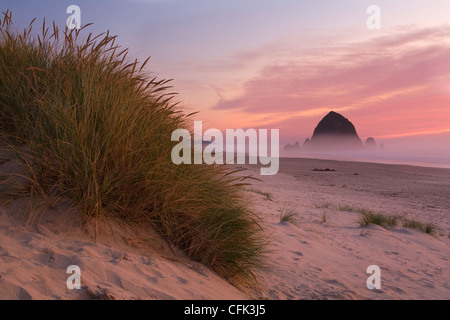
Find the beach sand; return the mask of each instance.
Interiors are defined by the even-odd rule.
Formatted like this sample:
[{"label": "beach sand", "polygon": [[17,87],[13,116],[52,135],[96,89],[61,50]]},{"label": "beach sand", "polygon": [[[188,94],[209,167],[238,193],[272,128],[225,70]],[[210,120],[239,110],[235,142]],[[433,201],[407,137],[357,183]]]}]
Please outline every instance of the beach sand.
[{"label": "beach sand", "polygon": [[[8,201],[0,201],[0,299],[450,299],[450,169],[446,169],[341,161],[306,159],[281,159],[280,172],[274,176],[259,176],[258,166],[247,166],[237,175],[253,175],[263,181],[253,181],[245,193],[249,204],[260,218],[270,243],[265,269],[257,272],[258,285],[232,285],[202,265],[192,261],[167,244],[154,233],[146,234],[143,228],[137,230],[115,221],[101,222],[108,232],[95,240],[88,232],[82,231],[76,214],[60,203],[57,209],[45,209],[35,214],[34,219],[25,223],[31,208],[23,197]],[[345,206],[401,215],[424,222],[434,222],[439,228],[434,236],[399,226],[389,230],[375,225],[361,228],[357,220],[361,213],[337,210]],[[69,265],[78,265],[81,270],[81,290],[69,290],[65,283],[70,275],[65,272]],[[369,265],[378,265],[381,270],[381,289],[368,290],[366,281],[369,276],[366,272]],[[280,212],[290,209],[297,213],[294,223],[280,222]],[[14,160],[0,164],[0,175],[14,168]],[[270,193],[272,200],[250,189]],[[316,168],[332,168],[336,171],[312,171]]]},{"label": "beach sand", "polygon": [[[272,195],[273,201],[265,200],[266,196],[254,194],[254,209],[260,213],[269,230],[273,233],[273,267],[261,274],[265,287],[254,294],[271,299],[450,299],[450,218],[450,170],[446,169],[341,161],[306,159],[281,159],[280,174],[263,177],[264,182],[254,182],[253,188]],[[439,229],[434,237],[416,230],[399,227],[388,230],[376,225],[361,228],[357,220],[361,213],[336,210],[345,206],[390,214],[396,214],[420,221],[435,223]],[[367,277],[366,270],[369,265],[378,265],[381,269],[381,290],[368,290],[366,283]],[[289,223],[280,223],[280,211],[289,208],[298,212],[296,226]],[[312,171],[316,169],[330,168],[336,171]],[[257,168],[249,168],[248,172],[257,173]],[[326,223],[321,219],[326,214]]]}]

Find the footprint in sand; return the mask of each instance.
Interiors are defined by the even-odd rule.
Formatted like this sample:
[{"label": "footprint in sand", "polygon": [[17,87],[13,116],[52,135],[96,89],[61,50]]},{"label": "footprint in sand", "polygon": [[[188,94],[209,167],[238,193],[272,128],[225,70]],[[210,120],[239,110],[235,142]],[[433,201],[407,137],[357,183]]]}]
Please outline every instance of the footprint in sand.
[{"label": "footprint in sand", "polygon": [[299,251],[291,251],[293,254],[297,256],[298,257],[293,257],[292,260],[297,261],[301,260],[300,259],[299,256],[303,256],[303,254]]},{"label": "footprint in sand", "polygon": [[182,284],[187,284],[189,281],[188,280],[181,277],[177,277],[177,281]]}]

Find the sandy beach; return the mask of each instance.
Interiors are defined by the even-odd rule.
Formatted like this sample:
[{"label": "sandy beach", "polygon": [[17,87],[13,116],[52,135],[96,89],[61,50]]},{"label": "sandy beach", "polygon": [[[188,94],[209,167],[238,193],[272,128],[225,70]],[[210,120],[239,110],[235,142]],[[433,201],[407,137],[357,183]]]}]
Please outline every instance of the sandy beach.
[{"label": "sandy beach", "polygon": [[[56,209],[45,209],[36,214],[31,222],[26,223],[30,208],[27,199],[21,198],[2,202],[0,209],[0,299],[450,299],[450,225],[448,215],[450,211],[450,170],[446,169],[327,160],[281,158],[280,172],[276,175],[261,177],[257,167],[248,166],[237,174],[254,176],[263,179],[246,188],[248,202],[260,219],[270,241],[269,252],[265,269],[257,272],[258,283],[253,285],[232,285],[204,266],[188,259],[180,252],[171,248],[155,234],[148,236],[148,230],[133,228],[113,221],[105,222],[109,231],[96,240],[81,228],[76,214],[62,204]],[[437,230],[433,236],[420,231],[401,227],[385,228],[375,225],[360,227],[358,220],[360,213],[343,210],[349,208],[363,208],[378,212],[402,215],[412,219],[436,224]],[[82,286],[80,290],[70,290],[65,286],[68,275],[65,271],[69,265],[80,265]],[[378,265],[381,270],[381,289],[368,290],[366,268],[371,265]],[[280,221],[280,213],[289,209],[297,213],[292,223]],[[14,167],[12,160],[0,165],[1,173]],[[312,171],[317,168],[331,168],[336,171]]]},{"label": "sandy beach", "polygon": [[[264,178],[264,182],[254,183],[261,191],[271,193],[273,201],[264,201],[263,195],[254,201],[256,210],[263,213],[263,218],[273,233],[274,259],[276,266],[261,275],[267,286],[257,294],[272,299],[446,299],[450,297],[449,239],[450,187],[450,170],[446,169],[340,161],[307,159],[281,159],[280,174]],[[416,230],[399,227],[386,229],[376,225],[361,228],[357,221],[359,213],[337,210],[345,206],[367,209],[388,214],[397,214],[421,221],[435,223],[439,229],[434,237]],[[366,285],[366,267],[377,264],[381,269],[381,290],[369,290]],[[286,207],[291,208],[298,213],[297,226],[287,223],[279,223],[280,210]],[[336,171],[312,171],[317,168],[330,168]],[[326,223],[321,219],[326,215]]]}]

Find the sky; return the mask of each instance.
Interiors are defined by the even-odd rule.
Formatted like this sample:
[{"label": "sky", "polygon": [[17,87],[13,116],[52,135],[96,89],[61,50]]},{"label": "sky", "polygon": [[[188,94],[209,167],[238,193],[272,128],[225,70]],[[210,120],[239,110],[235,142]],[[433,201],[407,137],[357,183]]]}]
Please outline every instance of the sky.
[{"label": "sky", "polygon": [[[343,0],[339,1],[267,0],[134,0],[59,1],[1,0],[0,11],[12,10],[15,26],[24,27],[36,16],[38,26],[45,16],[48,21],[54,20],[63,29],[69,14],[65,13],[68,6],[74,4],[80,6],[82,24],[94,23],[88,30],[97,34],[107,30],[116,35],[121,46],[130,48],[130,57],[143,61],[151,56],[145,71],[160,78],[171,79],[185,112],[200,111],[195,119],[204,121],[204,129],[255,128],[280,129],[281,145],[303,140],[311,135],[318,122],[331,110],[341,113],[353,123],[361,139],[373,137],[387,147],[413,150],[439,150],[450,158],[450,0]],[[368,29],[366,21],[372,15],[367,13],[369,5],[377,5],[380,9],[381,29]]]}]

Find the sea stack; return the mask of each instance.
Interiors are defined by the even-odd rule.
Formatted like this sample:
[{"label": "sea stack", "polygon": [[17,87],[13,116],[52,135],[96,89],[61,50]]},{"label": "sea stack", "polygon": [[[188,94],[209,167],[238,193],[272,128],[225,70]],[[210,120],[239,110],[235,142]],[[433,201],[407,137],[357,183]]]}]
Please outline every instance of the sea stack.
[{"label": "sea stack", "polygon": [[372,137],[370,137],[366,139],[365,144],[364,144],[367,149],[376,149],[377,147],[377,145],[374,138]]},{"label": "sea stack", "polygon": [[309,138],[306,138],[304,142],[303,147],[304,149],[308,149],[310,146],[310,144],[311,142]]},{"label": "sea stack", "polygon": [[333,111],[331,111],[320,121],[314,131],[310,145],[312,149],[331,150],[340,150],[363,149],[363,145],[359,137],[353,124],[346,118],[340,114]]},{"label": "sea stack", "polygon": [[283,151],[290,152],[297,152],[301,151],[301,148],[298,141],[293,145],[292,145],[288,143],[283,149]]}]

